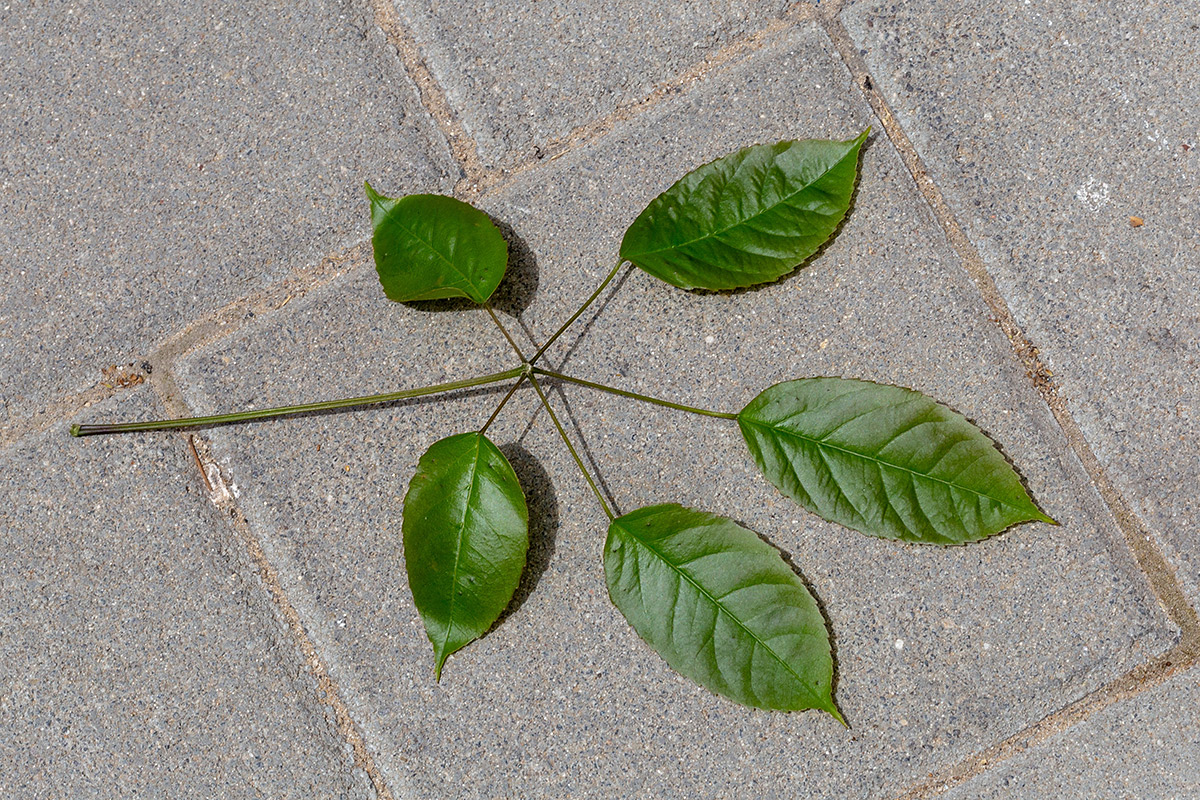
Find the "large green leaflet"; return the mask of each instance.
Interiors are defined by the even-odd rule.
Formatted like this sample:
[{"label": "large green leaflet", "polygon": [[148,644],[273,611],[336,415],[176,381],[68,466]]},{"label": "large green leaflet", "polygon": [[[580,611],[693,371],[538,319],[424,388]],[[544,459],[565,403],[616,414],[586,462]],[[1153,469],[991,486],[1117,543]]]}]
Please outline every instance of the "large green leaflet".
[{"label": "large green leaflet", "polygon": [[410,195],[399,199],[379,195],[368,183],[365,187],[371,206],[374,256],[379,277],[388,299],[401,302],[463,297],[482,304],[492,295],[503,277],[507,264],[507,244],[499,230],[483,212],[457,199],[438,195]]},{"label": "large green leaflet", "polygon": [[847,141],[803,140],[747,147],[695,169],[651,202],[626,231],[619,255],[654,276],[683,289],[726,290],[774,281],[793,270],[828,239],[848,210],[856,178],[859,151],[869,132]]},{"label": "large green leaflet", "polygon": [[404,501],[402,528],[406,566],[412,595],[436,654],[435,676],[439,679],[446,658],[487,631],[510,602],[524,567],[528,545],[528,515],[524,495],[509,462],[490,440],[480,433],[466,433],[442,439],[430,447],[420,460]]},{"label": "large green leaflet", "polygon": [[672,504],[642,508],[611,521],[603,555],[610,598],[640,636],[677,671],[715,692],[745,705],[774,710],[822,709],[842,720],[831,697],[832,661],[826,624],[813,597],[775,549],[730,519]]},{"label": "large green leaflet", "polygon": [[870,535],[946,546],[979,540],[1023,521],[1055,522],[1036,507],[1010,466],[988,437],[962,416],[917,391],[853,379],[815,378],[778,383],[761,393],[738,414],[738,422],[753,457],[765,476],[789,497],[820,516]]}]

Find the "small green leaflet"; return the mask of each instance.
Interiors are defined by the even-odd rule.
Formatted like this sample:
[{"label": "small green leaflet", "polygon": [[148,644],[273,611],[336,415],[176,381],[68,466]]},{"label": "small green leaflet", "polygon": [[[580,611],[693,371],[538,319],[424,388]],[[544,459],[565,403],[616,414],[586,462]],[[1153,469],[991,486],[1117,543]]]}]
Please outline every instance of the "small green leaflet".
[{"label": "small green leaflet", "polygon": [[761,393],[738,414],[738,422],[752,456],[764,475],[785,494],[821,517],[871,535],[923,543],[949,545],[980,540],[1020,522],[1036,520],[1057,525],[1034,504],[1011,467],[987,436],[962,416],[917,391],[853,379],[815,378],[778,383]]},{"label": "small green leaflet", "polygon": [[490,440],[480,433],[466,433],[442,439],[431,446],[421,458],[404,500],[402,527],[405,559],[412,594],[435,652],[435,676],[438,680],[446,657],[487,632],[510,602],[523,570],[528,546],[528,514],[524,495],[509,462]]},{"label": "small green leaflet", "polygon": [[378,195],[368,183],[365,187],[370,203],[374,233],[372,241],[377,270],[387,298],[399,302],[465,297],[481,305],[491,296],[502,279],[507,265],[508,249],[502,234],[485,214],[467,203],[439,195],[410,195],[399,199]]},{"label": "small green leaflet", "polygon": [[726,290],[775,281],[815,252],[831,235],[848,210],[856,179],[859,151],[870,130],[849,141],[801,140],[744,148],[693,170],[652,201],[625,232],[619,256],[658,278],[684,289]]},{"label": "small green leaflet", "polygon": [[666,503],[640,509],[612,520],[604,550],[605,571],[610,598],[636,631],[675,670],[706,687],[743,705],[775,710],[821,709],[843,721],[831,697],[832,661],[826,624],[813,597],[775,549],[731,519]]}]

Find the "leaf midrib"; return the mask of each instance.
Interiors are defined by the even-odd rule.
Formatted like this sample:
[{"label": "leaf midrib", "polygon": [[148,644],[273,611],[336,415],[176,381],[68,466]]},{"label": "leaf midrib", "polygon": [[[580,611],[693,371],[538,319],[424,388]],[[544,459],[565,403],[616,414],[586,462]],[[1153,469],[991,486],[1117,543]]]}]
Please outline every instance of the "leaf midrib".
[{"label": "leaf midrib", "polygon": [[908,473],[911,475],[965,491],[985,499],[991,500],[1018,511],[1024,511],[1023,507],[1012,503],[1001,498],[986,494],[967,486],[919,472],[911,468],[862,453],[858,451],[832,444],[822,440],[789,430],[783,429],[771,424],[759,422],[739,414],[739,420],[744,421],[748,424],[774,431],[781,435],[786,435],[823,447],[851,455]]},{"label": "leaf midrib", "polygon": [[471,481],[459,526],[458,534],[456,538],[456,547],[454,563],[452,574],[450,599],[447,614],[447,623],[440,654],[444,661],[445,651],[453,624],[453,612],[456,593],[457,579],[461,558],[462,545],[465,538],[466,521],[470,511],[471,501],[475,492],[478,476],[477,469],[482,442],[482,436],[477,435],[474,454],[471,467]]},{"label": "leaf midrib", "polygon": [[631,530],[617,520],[632,540],[643,546],[678,574],[730,618],[749,636],[789,672],[806,691],[811,699],[816,701],[812,708],[825,708],[826,706],[807,681],[798,674],[785,659],[780,656],[774,649],[760,638],[716,598],[681,568],[675,565],[659,550],[640,538]]},{"label": "leaf midrib", "polygon": [[745,224],[789,202],[797,195],[809,189],[844,162],[853,151],[849,149],[846,153],[818,176],[795,191],[777,202],[742,220],[737,221],[725,227],[688,241],[683,242],[652,250],[642,251],[626,257],[631,261],[638,256],[653,255],[664,252],[681,249],[697,242],[717,237],[732,229]]}]

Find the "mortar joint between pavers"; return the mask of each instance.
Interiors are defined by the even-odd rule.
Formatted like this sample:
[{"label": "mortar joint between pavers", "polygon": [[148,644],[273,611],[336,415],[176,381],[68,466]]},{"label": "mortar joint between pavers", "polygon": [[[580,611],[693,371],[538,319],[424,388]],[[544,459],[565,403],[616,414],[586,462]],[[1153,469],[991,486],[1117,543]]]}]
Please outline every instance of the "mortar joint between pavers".
[{"label": "mortar joint between pavers", "polygon": [[997,768],[1003,763],[1058,734],[1067,731],[1094,714],[1118,702],[1130,699],[1161,684],[1175,675],[1192,668],[1198,663],[1196,642],[1186,642],[1182,640],[1170,650],[1144,663],[1013,735],[947,768],[933,774],[896,797],[895,800],[930,800],[957,786]]},{"label": "mortar joint between pavers", "polygon": [[376,25],[396,52],[404,70],[416,86],[421,104],[435,122],[463,176],[455,185],[455,195],[470,196],[479,192],[473,188],[495,179],[495,175],[481,161],[476,143],[465,127],[450,101],[447,94],[428,66],[416,37],[402,22],[392,0],[372,0],[371,5]]},{"label": "mortar joint between pavers", "polygon": [[469,195],[486,197],[497,194],[509,186],[515,179],[563,157],[600,139],[620,124],[651,110],[664,101],[681,95],[712,73],[732,68],[769,46],[774,37],[800,23],[810,21],[816,16],[810,3],[798,3],[792,5],[780,16],[762,27],[739,38],[672,76],[657,83],[651,91],[642,97],[623,103],[611,112],[579,125],[564,135],[533,146],[530,152],[507,169],[488,171],[483,178],[471,184]]},{"label": "mortar joint between pavers", "polygon": [[85,389],[60,395],[47,401],[31,412],[10,418],[0,430],[0,451],[29,436],[43,432],[58,423],[76,416],[84,409],[143,383],[159,384],[159,396],[174,385],[168,382],[176,361],[196,349],[237,333],[259,314],[274,311],[345,274],[348,270],[342,267],[343,262],[354,260],[358,251],[370,243],[365,239],[319,260],[310,266],[293,271],[289,276],[256,292],[234,299],[215,311],[192,320],[154,345],[145,353],[125,354],[117,360],[140,368],[129,374],[141,377],[134,383],[109,381],[102,378]]},{"label": "mortar joint between pavers", "polygon": [[1172,649],[988,749],[934,775],[901,795],[898,800],[914,800],[934,796],[985,771],[1048,737],[1073,726],[1104,707],[1152,688],[1175,674],[1200,663],[1200,624],[1196,610],[1188,601],[1169,564],[1107,474],[1070,413],[1067,402],[1036,347],[1020,327],[992,279],[979,252],[966,235],[914,146],[887,104],[836,13],[821,12],[819,19],[853,80],[859,86],[950,243],[994,316],[988,320],[999,326],[1014,351],[1112,515],[1147,582],[1172,623],[1180,629],[1180,640]]},{"label": "mortar joint between pavers", "polygon": [[[353,766],[367,775],[378,800],[395,800],[367,746],[359,725],[355,721],[315,643],[309,635],[298,610],[287,594],[276,568],[271,564],[261,543],[254,534],[246,517],[220,471],[207,440],[198,434],[180,432],[187,437],[211,501],[229,522],[255,569],[273,604],[287,628],[295,647],[316,685],[318,701],[332,710],[335,730],[349,747],[353,757]],[[164,407],[180,416],[190,416],[194,412],[171,388],[174,380],[167,378],[150,384]],[[163,394],[164,384],[168,394]]]},{"label": "mortar joint between pavers", "polygon": [[1110,480],[1070,412],[1066,400],[1041,359],[1039,350],[1021,329],[993,281],[979,252],[967,236],[925,167],[922,159],[873,82],[868,85],[869,71],[839,19],[822,16],[822,23],[848,70],[864,94],[913,177],[919,190],[993,315],[989,320],[998,325],[1026,370],[1035,387],[1055,418],[1061,430],[1111,512],[1137,562],[1169,617],[1189,639],[1198,628],[1196,612],[1187,601],[1166,559],[1152,542],[1140,521]]}]

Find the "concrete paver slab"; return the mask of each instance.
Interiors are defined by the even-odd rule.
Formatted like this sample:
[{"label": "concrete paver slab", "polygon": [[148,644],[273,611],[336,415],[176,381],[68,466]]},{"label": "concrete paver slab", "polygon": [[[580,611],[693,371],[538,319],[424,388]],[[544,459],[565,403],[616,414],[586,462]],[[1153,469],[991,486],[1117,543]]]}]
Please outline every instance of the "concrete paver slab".
[{"label": "concrete paver slab", "polygon": [[1085,437],[1126,498],[1159,537],[1193,599],[1200,599],[1200,506],[1192,489],[1200,480],[1200,229],[1200,93],[1195,92],[1200,36],[1194,7],[1155,3],[987,3],[959,0],[905,4],[853,3],[841,13],[881,90],[979,252],[1014,314],[1054,370]]},{"label": "concrete paver slab", "polygon": [[[793,505],[756,474],[733,425],[568,388],[568,407],[620,511],[671,500],[730,515],[784,549],[822,601],[834,632],[839,672],[835,695],[852,729],[819,714],[771,714],[738,707],[674,675],[638,638],[607,600],[600,557],[606,521],[547,422],[523,391],[489,433],[507,449],[534,500],[531,566],[514,611],[487,636],[454,656],[435,685],[428,642],[407,590],[399,538],[402,497],[421,452],[441,436],[478,428],[500,396],[494,393],[216,430],[208,434],[242,505],[334,672],[387,779],[402,796],[661,797],[790,796],[864,798],[895,790],[1021,729],[1170,646],[1177,635],[1151,596],[1110,518],[890,147],[878,135],[867,148],[857,203],[838,237],[811,265],[782,282],[753,292],[716,295],[682,292],[633,270],[551,355],[551,361],[581,375],[697,405],[735,410],[773,381],[832,373],[916,386],[967,414],[998,440],[1061,528],[1029,524],[975,546],[937,550],[880,541],[822,522]],[[704,83],[618,126],[603,139],[528,173],[480,202],[490,214],[510,224],[521,244],[522,318],[541,341],[609,269],[623,230],[649,200],[690,168],[747,143],[803,136],[850,137],[874,121],[823,33],[805,24],[772,39],[746,62],[713,72]],[[351,273],[180,363],[177,374],[189,402],[201,413],[378,391],[493,371],[512,361],[482,312],[453,315],[387,303],[365,262]]]},{"label": "concrete paver slab", "polygon": [[1135,800],[1171,800],[1200,796],[1200,670],[1192,669],[1143,694],[1118,703],[947,793],[946,800],[1011,800],[1052,797],[1067,800],[1088,800],[1101,797]]},{"label": "concrete paver slab", "polygon": [[482,160],[491,166],[507,166],[538,151],[538,147],[649,93],[657,84],[782,15],[789,4],[783,0],[673,3],[642,3],[631,0],[593,4],[561,0],[533,5],[517,0],[501,0],[481,5],[467,2],[431,3],[395,0],[397,11],[415,36],[430,68],[477,143]]},{"label": "concrete paver slab", "polygon": [[[133,435],[110,439],[71,439],[64,422],[0,451],[0,538],[5,544],[0,577],[0,795],[13,798],[210,797],[235,798],[372,797],[371,787],[319,703],[317,690],[254,573],[239,556],[228,527],[205,497],[186,446],[177,436]],[[163,413],[143,389],[88,412],[144,419]]]},{"label": "concrete paver slab", "polygon": [[361,238],[362,180],[402,180],[431,191],[452,184],[448,150],[420,105],[398,59],[363,9],[341,0],[311,0],[285,5],[256,1],[231,7],[216,3],[86,4],[55,0],[47,3],[13,3],[0,10],[0,62],[5,65],[0,97],[0,271],[6,283],[0,305],[0,424],[29,415],[54,396],[94,385],[103,366],[145,354],[151,345],[218,307]]}]

